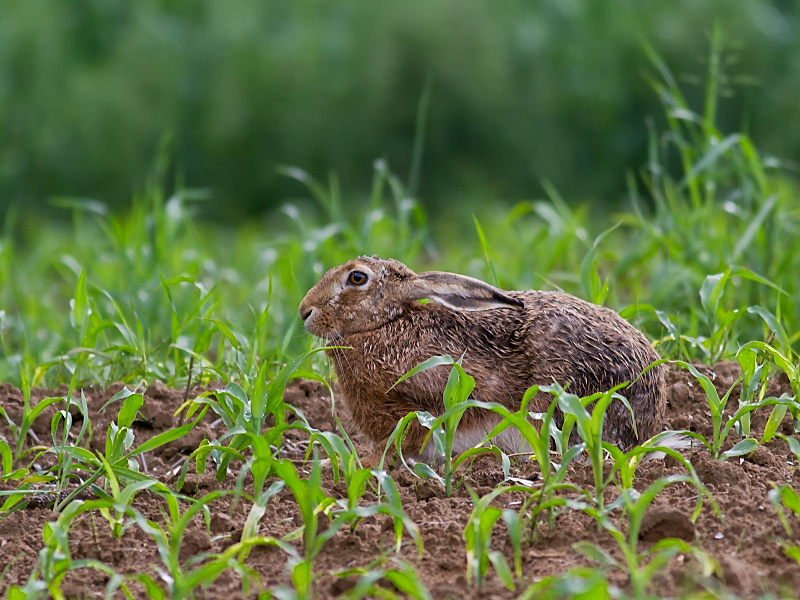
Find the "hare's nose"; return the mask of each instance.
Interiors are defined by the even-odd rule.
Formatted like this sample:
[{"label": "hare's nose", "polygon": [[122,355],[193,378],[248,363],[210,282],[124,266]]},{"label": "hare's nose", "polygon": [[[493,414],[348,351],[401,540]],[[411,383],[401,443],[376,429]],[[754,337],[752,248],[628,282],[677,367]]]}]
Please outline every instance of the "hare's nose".
[{"label": "hare's nose", "polygon": [[308,325],[308,320],[315,312],[315,302],[314,302],[306,297],[304,297],[299,306],[299,314],[302,320]]}]

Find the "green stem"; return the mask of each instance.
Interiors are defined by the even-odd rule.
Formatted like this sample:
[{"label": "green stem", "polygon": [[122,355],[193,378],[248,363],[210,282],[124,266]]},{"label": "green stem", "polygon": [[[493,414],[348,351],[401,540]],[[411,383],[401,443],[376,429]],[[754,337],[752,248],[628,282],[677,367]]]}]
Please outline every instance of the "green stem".
[{"label": "green stem", "polygon": [[712,443],[713,451],[712,453],[715,460],[718,458],[721,445],[721,413],[717,415],[712,414],[713,434],[713,445]]},{"label": "green stem", "polygon": [[[602,445],[598,444],[593,452],[593,466],[595,487],[598,507],[598,511],[602,514],[604,510],[604,491],[602,478],[603,472]],[[598,521],[598,526],[601,526]]]},{"label": "green stem", "polygon": [[445,471],[445,478],[446,496],[451,498],[452,492],[452,462],[451,455],[447,454],[445,457],[445,463],[444,467]]}]

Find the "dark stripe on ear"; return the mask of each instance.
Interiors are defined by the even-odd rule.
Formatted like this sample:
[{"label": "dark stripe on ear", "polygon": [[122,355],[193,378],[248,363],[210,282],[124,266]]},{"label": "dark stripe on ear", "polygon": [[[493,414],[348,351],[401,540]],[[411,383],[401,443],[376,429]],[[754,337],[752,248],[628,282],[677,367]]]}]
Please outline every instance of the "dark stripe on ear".
[{"label": "dark stripe on ear", "polygon": [[[471,298],[466,298],[456,294],[444,294],[439,296],[453,307],[466,309],[473,308],[475,304],[475,300]],[[509,296],[498,294],[493,294],[493,300],[507,308],[518,309],[524,309],[524,302],[515,298]]]},{"label": "dark stripe on ear", "polygon": [[509,308],[517,308],[521,310],[525,308],[525,303],[521,300],[513,297],[506,294],[499,293],[495,293],[494,296],[498,301],[504,302],[510,305]]}]

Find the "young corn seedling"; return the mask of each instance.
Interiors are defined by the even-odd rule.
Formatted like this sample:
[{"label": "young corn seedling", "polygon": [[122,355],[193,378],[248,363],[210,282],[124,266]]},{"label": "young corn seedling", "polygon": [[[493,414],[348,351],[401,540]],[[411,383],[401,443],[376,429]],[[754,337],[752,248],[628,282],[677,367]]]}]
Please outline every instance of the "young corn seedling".
[{"label": "young corn seedling", "polygon": [[336,502],[346,511],[351,511],[357,508],[359,501],[365,493],[368,480],[372,477],[371,470],[359,467],[357,454],[340,436],[332,432],[315,432],[310,439],[308,452],[311,452],[313,442],[318,442],[329,458],[334,476],[334,483],[338,482],[341,473],[344,478],[347,491],[347,499]]},{"label": "young corn seedling", "polygon": [[[763,400],[765,395],[768,372],[766,363],[758,360],[758,352],[748,348],[741,348],[737,353],[736,357],[742,371],[741,381],[742,385],[738,403],[740,408],[754,402]],[[751,438],[750,413],[746,413],[735,425],[735,429],[740,438]],[[788,408],[783,405],[778,405],[773,408],[773,412],[770,418],[770,422],[776,420],[780,422]]]},{"label": "young corn seedling", "polygon": [[[276,469],[285,473],[294,484],[293,493],[297,500],[298,494],[308,503],[308,491],[319,487],[320,468],[316,453],[313,460],[311,476],[308,481],[291,476],[285,461],[276,466],[272,450],[262,437],[252,439],[253,456],[240,471],[237,481],[237,497],[240,492],[244,476],[248,472],[252,472],[254,479],[254,503],[246,521],[242,540],[257,536],[258,523],[265,511],[266,504],[270,497],[279,492],[286,486],[286,480],[279,480],[273,483],[266,492],[262,492],[266,476]],[[348,497],[346,501],[334,501],[343,509],[329,526],[331,533],[335,533],[348,519],[353,530],[360,516],[358,503],[364,493],[367,479],[372,476],[368,469],[358,469],[355,465],[355,459],[353,453],[342,461],[343,468],[348,489]],[[325,448],[330,448],[333,456],[343,456],[349,451],[340,437],[327,431],[325,436],[317,431],[316,438],[325,442],[320,444]],[[333,500],[322,494],[315,498],[323,505],[322,512],[330,512],[333,516]]]},{"label": "young corn seedling", "polygon": [[[786,515],[786,510],[791,511],[798,520],[800,520],[800,495],[788,485],[783,485],[769,490],[768,497],[776,512],[786,532],[789,536],[793,536],[793,529]],[[800,546],[787,541],[781,543],[786,555],[794,559],[800,564]]]},{"label": "young corn seedling", "polygon": [[193,568],[193,564],[200,563],[212,556],[202,554],[193,556],[185,565],[181,564],[180,551],[186,530],[194,517],[202,512],[208,528],[210,517],[209,503],[229,493],[225,491],[215,491],[195,501],[181,514],[179,498],[171,494],[165,496],[169,513],[164,514],[165,526],[147,519],[138,511],[131,509],[136,524],[155,541],[163,568],[155,568],[166,589],[166,592],[150,575],[140,574],[134,577],[147,588],[149,597],[181,599],[192,597],[195,589],[200,586],[207,587],[229,566],[228,562],[218,561],[213,559]]},{"label": "young corn seedling", "polygon": [[[617,400],[623,403],[630,413],[633,426],[635,431],[635,423],[632,410],[627,400],[616,391],[628,385],[622,383],[605,392],[599,392],[582,398],[554,387],[559,406],[563,412],[565,417],[562,433],[562,447],[567,447],[573,424],[577,425],[579,435],[584,443],[592,465],[595,485],[595,495],[598,512],[602,514],[604,510],[604,495],[605,483],[603,479],[603,468],[604,452],[614,446],[603,441],[603,429],[606,411],[613,400]],[[590,415],[586,407],[595,402]]]},{"label": "young corn seedling", "polygon": [[[432,439],[437,451],[437,457],[450,456],[449,460],[443,460],[442,469],[444,477],[440,476],[431,466],[425,463],[418,462],[414,464],[414,473],[422,478],[437,480],[444,488],[449,497],[461,482],[455,480],[455,476],[461,467],[475,458],[479,454],[491,453],[499,457],[501,462],[501,469],[505,479],[509,479],[511,463],[508,455],[494,445],[490,445],[490,438],[486,437],[474,447],[465,450],[454,457],[451,449],[448,455],[447,450],[449,444],[444,423],[455,415],[463,415],[465,411],[470,409],[491,410],[501,413],[509,413],[501,405],[472,400],[468,400],[456,404],[440,416],[436,417],[425,411],[411,413],[399,423],[399,427],[390,438],[389,443],[401,439],[411,419],[416,418],[429,432],[423,442],[423,448]],[[398,443],[398,452],[405,463]]]},{"label": "young corn seedling", "polygon": [[[403,530],[405,529],[416,543],[419,557],[423,556],[423,543],[418,527],[408,516],[404,511],[400,494],[393,479],[384,470],[372,469],[372,474],[377,479],[382,501],[378,503],[356,510],[364,513],[355,512],[361,518],[370,514],[384,514],[390,516],[393,521],[395,544],[395,552],[400,552]],[[345,513],[345,518],[349,517]]]},{"label": "young corn seedling", "polygon": [[[550,392],[551,388],[547,386],[533,386],[524,393],[519,409],[513,413],[503,406],[493,404],[491,410],[503,418],[486,436],[484,441],[490,440],[510,427],[514,427],[519,431],[521,439],[520,454],[531,454],[538,464],[545,487],[555,466],[551,463],[550,439],[557,430],[553,417],[556,406],[556,398],[552,401],[546,413],[532,413],[527,410],[528,403],[540,392]],[[531,419],[541,421],[540,430],[531,423]],[[561,454],[559,446],[558,451]]]},{"label": "young corn seedling", "polygon": [[87,568],[95,569],[105,574],[108,578],[106,589],[106,597],[110,597],[120,586],[127,595],[131,595],[124,583],[124,579],[111,568],[98,560],[90,559],[73,559],[70,551],[69,538],[69,530],[80,514],[99,508],[107,506],[105,499],[87,502],[78,501],[71,504],[58,516],[57,520],[46,524],[42,532],[44,545],[38,554],[37,566],[24,587],[11,586],[7,592],[7,598],[34,598],[41,597],[46,593],[49,597],[61,600],[65,600],[65,595],[60,588],[61,582],[71,572],[78,569]]},{"label": "young corn seedling", "polygon": [[707,276],[703,282],[699,293],[703,311],[703,316],[709,329],[709,336],[703,340],[689,340],[706,350],[711,364],[718,362],[728,350],[729,336],[733,323],[747,313],[739,308],[728,310],[721,304],[721,298],[726,285],[733,277],[749,280],[770,287],[778,292],[783,292],[780,288],[770,281],[744,267],[728,267],[724,272]]},{"label": "young corn seedling", "polygon": [[708,441],[705,437],[697,433],[685,431],[681,433],[699,440],[706,446],[716,460],[721,457],[725,459],[751,453],[758,447],[759,441],[752,438],[746,438],[738,442],[729,450],[721,452],[722,446],[733,428],[745,416],[754,411],[766,406],[785,407],[781,409],[773,409],[773,415],[770,419],[768,432],[770,439],[780,422],[781,418],[787,409],[794,411],[798,410],[798,404],[796,399],[785,394],[778,398],[773,397],[758,401],[744,403],[728,419],[723,427],[722,421],[725,409],[730,395],[741,379],[740,376],[731,386],[721,399],[718,394],[710,378],[699,372],[694,365],[681,361],[672,361],[673,363],[687,369],[698,381],[706,394],[712,418],[712,440]]},{"label": "young corn seedling", "polygon": [[270,498],[281,491],[285,485],[284,481],[279,480],[272,483],[267,490],[264,490],[266,479],[273,470],[273,462],[272,449],[266,440],[261,437],[253,436],[251,440],[253,455],[241,468],[237,477],[234,501],[231,508],[233,510],[239,497],[243,494],[244,479],[248,472],[253,474],[253,504],[245,522],[241,539],[245,540],[257,537],[259,524],[266,510],[266,506]]},{"label": "young corn seedling", "polygon": [[[122,400],[122,404],[116,420],[111,422],[107,431],[105,449],[105,460],[112,464],[118,463],[121,457],[132,448],[134,440],[134,433],[131,427],[144,401],[143,395],[139,393],[133,393],[126,387],[112,398],[101,408],[101,412],[115,401]],[[138,471],[138,464],[134,458],[130,458],[126,466]]]},{"label": "young corn seedling", "polygon": [[624,598],[621,590],[609,582],[607,577],[603,570],[596,568],[592,569],[584,567],[579,567],[559,575],[544,578],[540,581],[532,584],[520,595],[519,600],[564,600],[568,598],[593,599]]},{"label": "young corn seedling", "polygon": [[[516,413],[512,413],[502,406],[492,406],[492,410],[503,418],[494,429],[486,435],[486,440],[491,439],[510,427],[515,427],[520,433],[521,438],[530,450],[538,464],[542,480],[539,493],[529,494],[519,512],[521,516],[529,513],[529,540],[533,539],[538,521],[538,515],[543,511],[547,511],[549,524],[553,526],[556,508],[564,504],[553,499],[557,491],[567,489],[583,494],[587,493],[573,484],[563,484],[570,463],[586,448],[585,442],[569,447],[563,446],[562,432],[558,428],[553,418],[558,402],[558,396],[563,390],[558,386],[533,386],[524,393],[520,408]],[[540,392],[550,393],[554,396],[546,413],[532,413],[527,410],[527,404]],[[552,440],[556,447],[556,452],[560,457],[560,464],[553,463],[550,449]],[[531,419],[541,421],[540,430],[532,424]]]},{"label": "young corn seedling", "polygon": [[[513,413],[506,407],[497,403],[482,402],[468,399],[474,387],[474,380],[464,372],[459,362],[453,362],[450,356],[430,358],[413,369],[404,378],[427,369],[442,366],[450,366],[451,370],[444,394],[445,413],[437,417],[424,413],[414,413],[402,419],[390,440],[398,440],[404,428],[414,417],[430,430],[424,441],[423,446],[432,438],[439,456],[443,457],[443,467],[444,477],[440,477],[428,464],[417,463],[414,468],[417,474],[427,478],[434,478],[444,485],[447,494],[453,494],[453,476],[460,466],[480,453],[492,452],[500,456],[505,479],[509,478],[510,462],[507,455],[494,446],[488,447],[483,445],[510,427],[515,427],[520,433],[522,446],[519,450],[530,448],[540,468],[544,482],[543,487],[547,492],[546,497],[539,499],[546,503],[565,477],[567,465],[579,454],[584,446],[564,452],[562,465],[554,466],[550,459],[550,438],[557,429],[553,420],[557,399],[552,402],[547,412],[542,415],[535,415],[527,411],[527,405],[540,391],[555,393],[562,389],[546,386],[532,386],[524,395],[519,409]],[[464,451],[456,457],[452,456],[455,433],[463,415],[468,409],[492,411],[499,416],[499,422],[476,447]],[[536,418],[542,419],[542,434],[530,421]],[[551,476],[555,469],[558,475],[551,483]],[[560,447],[560,439],[556,442]]]},{"label": "young corn seedling", "polygon": [[[255,582],[260,591],[265,589],[259,572],[244,563],[244,559],[254,547],[268,547],[281,549],[288,557],[287,570],[293,581],[296,575],[294,567],[303,561],[294,546],[287,542],[267,536],[257,536],[242,540],[227,547],[224,552],[218,554],[210,553],[202,557],[206,562],[196,570],[195,584],[204,588],[211,584],[219,574],[226,570],[233,570],[242,580],[242,595],[250,598],[251,588],[251,582]],[[154,579],[145,574],[141,574],[131,577],[144,585],[150,597],[160,599],[170,598]],[[296,590],[279,586],[266,591],[261,591],[258,597],[269,597],[293,599],[300,598]]]},{"label": "young corn seedling", "polygon": [[[371,567],[350,569],[336,573],[338,577],[345,578],[357,575],[360,576],[354,587],[346,592],[342,597],[348,600],[357,600],[378,597],[391,599],[405,597],[409,597],[415,600],[432,600],[431,594],[421,581],[415,569],[400,558],[392,561],[396,566],[383,566],[384,560],[379,559],[380,567]],[[402,595],[397,594],[380,583],[390,582]]]},{"label": "young corn seedling", "polygon": [[[61,493],[71,477],[75,475],[73,465],[75,447],[91,429],[89,422],[86,400],[82,391],[80,400],[76,401],[72,397],[72,386],[76,380],[73,376],[72,384],[67,394],[62,398],[55,398],[50,400],[65,402],[66,408],[56,412],[51,420],[51,433],[52,447],[48,449],[42,446],[30,449],[38,451],[31,461],[31,465],[45,454],[55,454],[57,458],[55,466],[31,475],[27,466],[14,469],[14,458],[9,445],[5,440],[0,440],[0,457],[2,457],[3,481],[20,480],[20,485],[16,491],[0,491],[0,495],[10,496],[1,509],[8,510],[25,496],[55,491],[57,495]],[[74,405],[78,407],[82,416],[82,426],[73,443],[68,440],[72,428],[73,418],[69,408]],[[51,484],[55,481],[55,489],[50,488],[34,490],[32,486],[43,483]]]},{"label": "young corn seedling", "polygon": [[18,464],[24,456],[43,447],[34,447],[26,449],[26,441],[31,431],[31,427],[36,418],[40,416],[45,409],[54,404],[67,401],[64,397],[53,397],[41,400],[35,406],[31,406],[30,400],[31,394],[31,387],[29,378],[24,368],[20,368],[21,387],[23,395],[23,411],[19,426],[10,418],[7,412],[0,407],[0,411],[11,429],[14,440],[13,457],[13,464]]},{"label": "young corn seedling", "polygon": [[[646,511],[658,494],[667,486],[679,483],[694,483],[691,477],[682,475],[674,475],[658,479],[641,493],[632,488],[623,490],[618,498],[608,505],[606,512],[587,505],[582,506],[582,510],[591,516],[612,535],[623,555],[623,561],[616,560],[609,552],[598,545],[587,541],[578,542],[572,546],[589,558],[607,567],[619,569],[630,577],[633,598],[645,598],[648,587],[654,575],[672,558],[681,553],[693,555],[701,566],[703,575],[708,576],[718,568],[712,557],[702,550],[694,547],[683,540],[672,538],[663,539],[649,549],[642,552],[638,551],[639,537],[643,518]],[[617,508],[625,509],[627,516],[627,535],[609,519],[609,511]]]},{"label": "young corn seedling", "polygon": [[309,597],[313,580],[313,563],[325,541],[335,533],[329,526],[320,536],[319,531],[319,522],[320,514],[327,515],[331,506],[335,504],[335,500],[326,496],[321,487],[321,472],[318,460],[314,460],[311,464],[311,468],[308,479],[300,479],[294,466],[287,458],[275,461],[273,468],[275,473],[286,485],[291,490],[300,511],[303,523],[294,536],[301,537],[303,541],[303,560],[295,566],[299,578],[294,582],[300,597]]},{"label": "young corn seedling", "polygon": [[[469,406],[466,402],[475,386],[474,379],[465,372],[461,365],[461,359],[455,361],[449,356],[434,356],[415,367],[398,380],[395,385],[410,377],[426,370],[440,366],[450,366],[451,368],[443,395],[445,413],[436,419],[429,415],[423,415],[421,422],[429,428],[431,432],[424,442],[423,447],[427,442],[429,436],[433,435],[436,446],[437,454],[442,456],[443,461],[444,483],[447,496],[451,496],[453,491],[453,477],[455,470],[453,459],[453,448],[457,427]],[[437,477],[430,466],[418,462],[415,466],[415,472],[423,474],[429,477]],[[437,428],[441,425],[443,433]]]},{"label": "young corn seedling", "polygon": [[473,509],[463,535],[467,553],[467,579],[481,591],[491,564],[504,585],[510,590],[515,590],[514,577],[503,554],[496,550],[491,550],[492,531],[497,521],[502,517],[506,522],[515,551],[515,564],[518,577],[521,571],[521,528],[517,513],[508,509],[502,510],[490,504],[500,494],[510,491],[510,485],[496,489],[481,498],[470,488],[469,492],[473,503]]},{"label": "young corn seedling", "polygon": [[[502,553],[491,549],[491,538],[494,527],[501,518],[505,523],[514,552],[514,572],[517,578],[522,578],[522,561],[523,517],[535,502],[536,506],[529,518],[533,520],[539,512],[562,506],[572,509],[586,507],[587,503],[564,498],[544,499],[559,489],[567,489],[578,492],[585,497],[587,501],[591,500],[589,493],[571,485],[559,485],[550,490],[541,488],[534,489],[525,485],[502,485],[483,497],[478,497],[473,490],[469,490],[473,504],[473,509],[463,534],[467,551],[467,578],[481,590],[490,566],[492,566],[503,584],[510,590],[515,590],[514,577]],[[510,509],[500,509],[490,504],[501,495],[510,492],[522,493],[528,496],[517,513]]]},{"label": "young corn seedling", "polygon": [[5,439],[0,439],[0,481],[6,482],[19,480],[25,478],[28,474],[28,469],[22,467],[14,469],[14,458],[12,450],[8,443]]},{"label": "young corn seedling", "polygon": [[[86,399],[82,389],[78,402],[71,397],[72,389],[65,395],[67,407],[56,413],[51,421],[51,439],[53,443],[53,451],[57,454],[59,476],[57,493],[61,494],[73,473],[73,462],[78,448],[86,435],[91,438],[91,429],[89,412]],[[78,433],[74,440],[69,441],[69,435],[73,422],[73,418],[69,409],[73,404],[78,406],[82,417],[82,424]],[[63,422],[61,440],[58,439],[59,426]]]},{"label": "young corn seedling", "polygon": [[656,453],[669,456],[686,469],[693,485],[698,490],[696,507],[692,518],[696,519],[700,514],[704,499],[709,500],[716,513],[721,514],[718,505],[709,491],[699,478],[692,464],[677,451],[660,443],[672,439],[677,433],[673,431],[665,431],[658,434],[649,440],[625,453],[612,445],[607,445],[606,448],[614,462],[613,466],[604,484],[605,488],[613,482],[617,483],[621,492],[633,489],[633,482],[635,471],[642,458],[651,453]]},{"label": "young corn seedling", "polygon": [[[105,469],[105,477],[110,489],[108,492],[96,485],[91,486],[96,497],[107,500],[108,506],[98,506],[99,511],[109,524],[114,537],[119,540],[126,528],[125,518],[132,515],[132,503],[137,493],[144,490],[150,489],[165,496],[178,497],[174,492],[155,479],[146,478],[133,482],[122,488],[118,477],[111,465],[103,456],[99,456]],[[187,499],[181,495],[180,498]],[[133,522],[129,520],[128,525]]]},{"label": "young corn seedling", "polygon": [[[450,366],[451,369],[443,396],[445,411],[437,417],[422,411],[409,414],[399,422],[388,442],[384,456],[393,442],[405,464],[400,442],[405,431],[412,419],[418,419],[421,424],[429,430],[422,444],[423,449],[432,440],[435,445],[437,458],[441,458],[444,477],[439,476],[430,466],[424,463],[415,463],[414,472],[422,477],[435,479],[443,485],[448,496],[452,495],[454,484],[454,475],[462,464],[482,453],[493,453],[500,457],[505,478],[509,478],[510,462],[508,456],[495,446],[485,446],[491,439],[512,424],[524,429],[523,436],[538,439],[538,432],[525,420],[524,409],[515,414],[499,404],[468,399],[474,388],[474,379],[466,373],[461,365],[461,359],[454,362],[450,356],[435,356],[425,361],[403,376],[395,385],[404,379],[425,370],[440,366]],[[488,432],[483,441],[474,447],[461,452],[457,457],[453,457],[453,450],[456,432],[460,422],[467,410],[486,410],[496,412],[501,418],[501,423],[492,432]],[[525,405],[535,394],[535,390],[529,390],[524,401]],[[501,424],[503,419],[509,420],[505,425]]]},{"label": "young corn seedling", "polygon": [[[226,446],[217,445],[200,447],[193,454],[192,458],[197,458],[200,465],[212,451],[221,457],[217,465],[217,477],[221,482],[227,474],[228,465],[233,458],[246,463],[243,451],[250,446],[256,438],[263,438],[276,454],[280,451],[284,431],[294,428],[306,429],[302,422],[286,423],[286,407],[283,401],[283,394],[290,379],[306,374],[297,370],[310,355],[328,349],[318,348],[306,352],[283,367],[268,384],[266,377],[267,362],[263,363],[257,375],[250,385],[250,395],[237,383],[230,383],[223,389],[202,394],[197,398],[185,404],[186,415],[190,417],[202,406],[209,406],[222,420],[228,430],[218,441],[230,440]],[[180,480],[181,484],[190,463],[188,460],[184,465]],[[264,431],[269,416],[275,423]]]},{"label": "young corn seedling", "polygon": [[[335,502],[341,508],[331,510],[332,523],[328,527],[333,533],[348,523],[352,532],[356,529],[360,521],[365,518],[379,514],[388,516],[392,519],[395,542],[395,552],[400,552],[404,529],[417,544],[418,555],[422,558],[423,544],[418,527],[404,511],[400,494],[394,481],[385,470],[378,469],[353,469],[348,476],[345,468],[345,480],[347,487],[347,498]],[[360,503],[372,476],[376,479],[377,485],[372,485],[379,497],[379,501],[371,504],[361,505]]]},{"label": "young corn seedling", "polygon": [[[107,440],[112,440],[105,448],[111,452],[111,456],[96,455],[84,448],[72,447],[74,460],[84,468],[92,473],[89,477],[56,504],[54,511],[59,512],[99,478],[108,475],[110,470],[122,485],[132,482],[144,481],[151,479],[140,473],[135,457],[154,450],[189,433],[204,418],[207,407],[203,407],[195,420],[170,430],[161,433],[147,440],[135,448],[131,445],[127,445],[128,433],[120,434],[119,426],[109,427],[116,430],[116,434],[107,436]],[[126,408],[123,402],[122,415],[125,423],[130,417],[137,402],[135,398]],[[124,452],[120,453],[117,443],[121,445]]]},{"label": "young corn seedling", "polygon": [[[743,346],[740,352],[757,352],[765,359],[769,359],[779,368],[785,373],[790,384],[795,402],[793,406],[787,406],[794,420],[794,426],[795,432],[800,432],[800,363],[796,364],[793,362],[791,346],[786,345],[784,351],[777,349],[773,346],[764,342],[752,341]],[[776,419],[778,423],[785,413],[785,409],[782,414],[769,417],[771,421]],[[773,410],[778,411],[777,407]]]},{"label": "young corn seedling", "polygon": [[[419,555],[422,556],[422,543],[417,526],[409,519],[403,510],[400,496],[392,479],[384,471],[374,470],[373,473],[380,483],[387,501],[364,507],[335,511],[336,500],[327,497],[321,488],[321,473],[319,462],[316,457],[311,463],[311,469],[308,479],[300,479],[293,464],[286,459],[275,461],[274,471],[293,493],[303,520],[303,525],[293,533],[285,537],[285,542],[299,537],[303,538],[303,557],[290,562],[293,582],[297,598],[309,598],[314,577],[314,562],[325,542],[335,535],[345,525],[352,525],[354,521],[377,514],[386,514],[393,518],[397,552],[400,547],[404,527],[417,542]],[[329,515],[331,520],[326,529],[319,534],[319,514]]]},{"label": "young corn seedling", "polygon": [[[63,397],[46,399],[39,403],[49,406],[58,401],[63,401],[67,407],[56,412],[51,420],[51,448],[41,447],[31,448],[38,451],[31,462],[35,462],[42,454],[55,454],[56,462],[54,466],[31,476],[27,467],[22,467],[13,472],[14,460],[6,441],[0,442],[0,453],[3,457],[3,469],[4,479],[22,480],[21,485],[15,492],[4,492],[0,494],[11,496],[2,507],[5,511],[21,500],[26,491],[30,494],[54,492],[59,497],[72,477],[76,477],[78,470],[74,464],[76,454],[81,450],[78,446],[87,434],[91,437],[91,429],[86,399],[82,390],[79,401],[71,397],[76,380],[74,373],[67,394]],[[82,425],[74,440],[69,440],[73,423],[73,417],[70,409],[76,405],[82,417]],[[50,488],[34,490],[30,487],[37,484],[55,482],[55,489]]]}]

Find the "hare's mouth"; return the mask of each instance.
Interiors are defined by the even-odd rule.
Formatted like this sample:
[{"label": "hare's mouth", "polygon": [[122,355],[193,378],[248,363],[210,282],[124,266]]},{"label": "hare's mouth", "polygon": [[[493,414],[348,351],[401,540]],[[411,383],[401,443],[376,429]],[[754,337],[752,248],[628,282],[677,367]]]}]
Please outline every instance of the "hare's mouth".
[{"label": "hare's mouth", "polygon": [[367,327],[356,329],[352,329],[342,330],[334,328],[317,328],[314,323],[306,323],[306,328],[309,333],[327,341],[335,342],[347,341],[347,337],[373,333],[383,329],[390,325],[399,319],[399,316],[371,327]]},{"label": "hare's mouth", "polygon": [[345,338],[351,335],[359,335],[371,333],[381,330],[385,328],[396,321],[398,319],[392,319],[392,320],[384,322],[379,325],[372,327],[365,328],[356,330],[349,330],[345,333],[340,334]]}]

